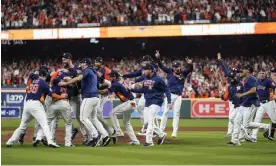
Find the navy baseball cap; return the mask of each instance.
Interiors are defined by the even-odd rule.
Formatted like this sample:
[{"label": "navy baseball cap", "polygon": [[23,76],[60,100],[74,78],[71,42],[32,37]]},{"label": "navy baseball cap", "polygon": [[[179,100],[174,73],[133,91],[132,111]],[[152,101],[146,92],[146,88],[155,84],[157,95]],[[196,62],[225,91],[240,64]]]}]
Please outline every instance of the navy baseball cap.
[{"label": "navy baseball cap", "polygon": [[103,58],[101,57],[96,57],[95,62],[103,63]]},{"label": "navy baseball cap", "polygon": [[48,73],[47,70],[43,69],[40,69],[39,72],[39,76],[46,77]]},{"label": "navy baseball cap", "polygon": [[89,58],[85,58],[80,62],[82,63],[86,63],[88,65],[92,65],[92,60]]},{"label": "navy baseball cap", "polygon": [[245,67],[244,65],[242,69],[250,70],[249,71],[250,73],[254,73],[252,72],[254,71],[252,66],[250,65],[245,65]]},{"label": "navy baseball cap", "polygon": [[119,77],[119,73],[113,70],[109,73],[110,78],[111,77],[115,77],[118,78]]},{"label": "navy baseball cap", "polygon": [[72,55],[69,53],[64,53],[62,56],[62,58],[68,59],[72,59]]},{"label": "navy baseball cap", "polygon": [[40,69],[44,69],[44,70],[48,71],[48,67],[46,66],[40,66],[39,70]]},{"label": "navy baseball cap", "polygon": [[273,68],[269,71],[272,72],[274,72],[272,73],[276,72],[276,68]]},{"label": "navy baseball cap", "polygon": [[147,65],[143,66],[143,70],[152,70],[153,72],[154,68],[153,65],[149,64],[145,64]]},{"label": "navy baseball cap", "polygon": [[181,63],[179,62],[173,62],[172,66],[175,68],[182,66],[181,65]]},{"label": "navy baseball cap", "polygon": [[229,75],[230,78],[234,78],[236,75],[236,73],[235,72],[231,72]]},{"label": "navy baseball cap", "polygon": [[146,55],[142,57],[142,61],[153,61],[152,57],[150,55]]}]

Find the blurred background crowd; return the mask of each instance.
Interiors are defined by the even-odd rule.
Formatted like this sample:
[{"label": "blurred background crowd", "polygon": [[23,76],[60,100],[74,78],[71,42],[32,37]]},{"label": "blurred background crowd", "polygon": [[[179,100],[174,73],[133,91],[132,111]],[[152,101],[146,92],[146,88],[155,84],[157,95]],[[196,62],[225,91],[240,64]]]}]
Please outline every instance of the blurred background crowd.
[{"label": "blurred background crowd", "polygon": [[[73,61],[76,65],[84,57],[89,57],[93,60],[95,57],[100,56],[104,58],[104,64],[110,68],[118,71],[122,74],[134,71],[140,68],[141,57],[149,53],[153,58],[156,50],[160,50],[161,58],[164,64],[170,67],[173,61],[180,61],[183,65],[183,70],[186,65],[184,61],[186,56],[190,57],[193,61],[194,71],[187,77],[184,91],[183,92],[183,97],[218,97],[220,92],[224,89],[227,84],[222,71],[217,60],[217,53],[221,52],[224,60],[229,68],[239,68],[248,63],[254,66],[255,74],[261,69],[268,71],[273,67],[276,67],[276,40],[270,35],[247,36],[197,37],[189,37],[167,38],[161,41],[159,38],[135,39],[99,39],[99,43],[90,43],[89,40],[38,41],[28,41],[23,45],[6,45],[2,46],[2,56],[1,83],[2,87],[24,87],[27,81],[28,75],[40,66],[44,65],[48,66],[51,72],[58,70],[62,67],[61,60],[61,55],[65,52],[70,52],[73,56]],[[158,74],[166,80],[166,74],[160,70]],[[123,82],[127,85],[132,79],[127,79]]]},{"label": "blurred background crowd", "polygon": [[41,28],[64,27],[76,27],[80,24],[87,24],[87,26],[101,26],[134,25],[151,25],[174,24],[182,24],[187,22],[185,21],[193,20],[193,23],[197,21],[201,23],[241,22],[259,22],[276,21],[276,0],[1,0],[1,29],[24,28]]}]

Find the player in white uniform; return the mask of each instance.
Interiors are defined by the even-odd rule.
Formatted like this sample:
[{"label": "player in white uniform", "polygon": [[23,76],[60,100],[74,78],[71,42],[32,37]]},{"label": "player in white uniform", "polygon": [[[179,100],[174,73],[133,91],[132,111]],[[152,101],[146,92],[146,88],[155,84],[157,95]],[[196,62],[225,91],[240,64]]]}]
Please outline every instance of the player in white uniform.
[{"label": "player in white uniform", "polygon": [[[91,67],[92,63],[91,59],[89,58],[85,58],[84,60],[83,58],[81,65],[83,70],[81,74],[67,82],[61,82],[60,81],[59,86],[67,86],[71,84],[73,84],[79,81],[81,81],[81,93],[83,100],[81,104],[80,113],[80,119],[82,123],[83,123],[85,127],[87,132],[92,135],[92,139],[88,140],[86,146],[90,146],[94,147],[99,143],[103,136],[103,146],[107,146],[110,142],[109,134],[106,132],[102,125],[97,118],[97,107],[99,102],[97,84],[97,78],[96,71]],[[99,130],[101,134],[98,133],[97,129]],[[92,118],[91,120],[90,122],[90,118]]]},{"label": "player in white uniform", "polygon": [[13,143],[15,143],[23,132],[26,131],[29,122],[34,118],[38,121],[47,139],[48,145],[49,147],[58,148],[59,146],[55,143],[54,142],[49,127],[47,123],[46,114],[42,103],[44,102],[45,96],[43,95],[51,95],[51,91],[49,86],[45,81],[47,75],[47,71],[43,69],[39,69],[39,77],[38,79],[34,79],[30,85],[29,89],[27,89],[27,94],[26,101],[24,107],[21,123],[19,127],[15,131],[10,139],[6,142],[7,147],[11,147]]}]

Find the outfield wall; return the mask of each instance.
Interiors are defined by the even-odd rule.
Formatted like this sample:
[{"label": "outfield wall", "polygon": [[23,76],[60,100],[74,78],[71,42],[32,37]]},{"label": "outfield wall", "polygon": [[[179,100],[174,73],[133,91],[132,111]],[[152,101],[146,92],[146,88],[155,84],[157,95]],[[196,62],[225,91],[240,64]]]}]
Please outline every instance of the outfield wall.
[{"label": "outfield wall", "polygon": [[[215,98],[202,99],[183,99],[181,107],[180,116],[182,118],[228,118],[229,110],[229,103]],[[25,89],[1,89],[1,118],[20,118],[25,96]],[[115,107],[122,102],[118,100],[108,100],[104,106],[104,110],[103,113],[104,117],[109,117],[109,113],[113,110],[111,109]],[[136,110],[131,117],[139,119],[140,115]],[[164,109],[163,105],[161,109],[157,114],[160,116],[163,114]],[[169,112],[169,118],[173,118],[173,112]],[[139,99],[136,99],[137,105]],[[72,116],[75,117],[75,115]]]}]

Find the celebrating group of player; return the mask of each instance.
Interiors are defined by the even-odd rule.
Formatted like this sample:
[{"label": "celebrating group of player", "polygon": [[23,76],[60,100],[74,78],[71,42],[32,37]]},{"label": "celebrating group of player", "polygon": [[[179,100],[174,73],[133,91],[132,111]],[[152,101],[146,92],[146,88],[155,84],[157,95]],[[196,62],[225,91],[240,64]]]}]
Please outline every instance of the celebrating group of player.
[{"label": "celebrating group of player", "polygon": [[[55,135],[58,121],[61,116],[65,123],[65,147],[73,147],[72,141],[79,130],[73,127],[72,118],[72,110],[75,114],[83,140],[83,144],[94,147],[99,146],[101,141],[103,146],[107,146],[111,141],[115,144],[118,136],[125,136],[120,127],[118,116],[122,116],[126,132],[131,140],[129,144],[139,146],[140,142],[135,135],[130,121],[132,113],[136,110],[141,114],[142,128],[140,134],[146,134],[146,142],[144,146],[154,146],[153,137],[156,136],[159,138],[157,144],[161,145],[165,139],[166,135],[164,131],[166,127],[169,111],[173,111],[173,128],[172,137],[177,137],[177,133],[182,99],[182,93],[187,75],[191,73],[193,69],[192,61],[186,57],[187,67],[183,70],[180,62],[174,62],[171,68],[165,67],[160,60],[160,55],[157,50],[155,56],[157,63],[154,63],[153,58],[147,55],[142,58],[141,68],[135,72],[122,75],[116,71],[112,71],[105,66],[101,57],[96,57],[94,65],[89,57],[82,60],[80,66],[74,66],[72,62],[72,55],[66,52],[62,56],[63,68],[57,72],[49,74],[47,67],[41,67],[38,72],[30,75],[26,89],[26,95],[21,123],[12,136],[6,143],[8,147],[18,141],[23,144],[24,138],[28,124],[33,117],[36,121],[33,145],[36,146],[41,142],[46,145],[56,148],[59,147],[55,141]],[[271,79],[265,77],[265,71],[260,71],[258,76],[259,80],[252,76],[253,69],[250,65],[245,65],[242,71],[235,69],[229,71],[221,59],[221,55],[218,54],[219,62],[228,80],[229,86],[223,98],[225,100],[229,100],[230,104],[229,125],[227,136],[232,136],[232,141],[227,145],[240,145],[239,140],[243,138],[248,141],[256,142],[258,129],[261,128],[265,129],[264,136],[269,139],[273,140],[276,121],[276,111],[275,96],[269,97],[270,89],[275,89],[275,85],[272,80],[276,81],[275,69],[271,70]],[[107,123],[103,117],[103,107],[110,93],[115,93],[122,103],[114,108],[110,113],[110,118],[112,122],[112,127]],[[130,86],[124,86],[121,82],[120,77],[125,78],[136,78],[135,83]],[[271,124],[264,124],[260,123],[264,113],[267,113],[273,123]],[[163,103],[165,109],[159,126],[157,118],[157,113],[161,108]],[[158,67],[167,74],[167,84],[157,73]],[[143,94],[140,99],[137,106],[135,100],[133,93]],[[255,121],[252,121],[256,112]],[[249,129],[253,129],[251,134]]]},{"label": "celebrating group of player", "polygon": [[[223,62],[222,58],[220,53],[218,53],[218,59],[224,73],[227,78],[229,85],[223,98],[224,100],[228,100],[230,107],[229,116],[228,131],[225,137],[231,137],[231,141],[227,144],[230,146],[241,146],[240,142],[248,141],[249,142],[257,142],[257,133],[260,128],[264,130],[263,136],[268,139],[272,141],[274,139],[274,135],[276,124],[276,106],[275,102],[276,98],[275,94],[276,68],[270,69],[270,77],[267,77],[267,74],[265,70],[255,71],[259,73],[258,74],[256,79],[253,75],[254,69],[249,65],[244,65],[242,70],[237,69],[233,68],[230,72]],[[263,117],[266,112],[272,122],[268,124],[261,123]]]},{"label": "celebrating group of player", "polygon": [[[107,146],[112,140],[115,144],[118,136],[124,136],[118,121],[118,116],[122,114],[126,132],[131,140],[128,144],[135,145],[139,145],[140,143],[136,136],[130,123],[131,115],[136,109],[141,113],[141,119],[143,127],[140,134],[146,134],[146,142],[143,146],[154,146],[153,139],[154,135],[159,137],[157,144],[161,145],[166,137],[165,129],[169,110],[174,110],[173,131],[172,136],[176,138],[177,134],[180,108],[181,104],[181,96],[184,85],[185,78],[192,70],[192,60],[186,59],[188,66],[187,70],[182,70],[179,62],[174,63],[172,69],[164,66],[161,62],[159,53],[157,50],[156,55],[158,65],[153,62],[153,58],[147,55],[142,58],[141,70],[121,76],[117,71],[112,71],[103,65],[103,58],[97,57],[93,66],[91,58],[86,58],[82,60],[80,66],[74,66],[72,62],[72,55],[68,53],[62,54],[62,60],[64,68],[54,73],[48,73],[48,68],[41,66],[38,72],[30,74],[26,90],[26,97],[24,103],[24,108],[20,125],[6,144],[10,148],[15,141],[23,144],[26,131],[29,122],[35,117],[35,132],[33,140],[33,146],[37,146],[41,142],[47,146],[57,148],[58,146],[55,141],[57,124],[60,117],[65,121],[65,147],[73,147],[72,141],[76,136],[78,129],[73,127],[72,118],[72,111],[74,111],[83,139],[83,143],[87,146],[99,146],[101,141],[103,146]],[[109,126],[103,117],[103,106],[108,98],[108,94],[114,92],[122,103],[113,109],[110,114],[113,127]],[[127,78],[133,78],[140,77],[135,80],[136,83],[129,87],[125,87],[120,81],[120,77]],[[165,106],[165,112],[162,118],[160,129],[156,115],[164,102]],[[168,86],[162,78],[157,75],[157,70],[158,66],[168,74]],[[143,93],[137,107],[133,93]]]}]

